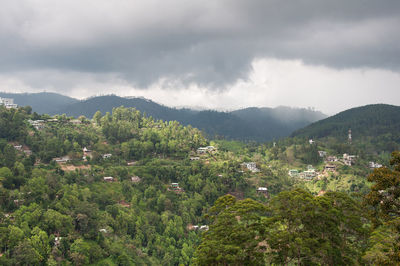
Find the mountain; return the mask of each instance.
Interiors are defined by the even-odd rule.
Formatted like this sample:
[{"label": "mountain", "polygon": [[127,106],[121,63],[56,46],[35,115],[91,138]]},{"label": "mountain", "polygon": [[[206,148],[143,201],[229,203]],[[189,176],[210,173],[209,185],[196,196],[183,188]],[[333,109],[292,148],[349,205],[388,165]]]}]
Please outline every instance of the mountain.
[{"label": "mountain", "polygon": [[203,111],[196,111],[189,109],[177,109],[164,106],[143,98],[129,98],[112,95],[94,97],[65,106],[60,109],[52,111],[51,114],[60,114],[64,113],[70,116],[76,116],[82,115],[91,118],[98,109],[103,114],[106,112],[111,112],[113,107],[123,106],[128,107],[133,107],[144,113],[157,119],[161,119],[167,121],[176,120],[185,125],[191,125],[203,130],[210,136],[223,136],[230,139],[265,141],[287,136],[295,130],[325,117],[322,113],[308,109],[292,108],[287,107],[267,108],[250,108],[229,112],[222,112],[209,110]]},{"label": "mountain", "polygon": [[13,98],[15,103],[21,106],[26,106],[28,105],[32,107],[33,111],[43,114],[44,113],[49,113],[54,110],[66,105],[72,104],[78,102],[78,100],[70,97],[55,93],[46,92],[34,93],[12,93],[0,92],[0,98]]},{"label": "mountain", "polygon": [[321,138],[331,137],[342,141],[348,138],[348,130],[351,129],[353,142],[359,142],[380,144],[379,147],[384,150],[391,151],[399,147],[400,139],[400,107],[386,104],[373,104],[347,110],[325,119],[313,123],[306,127],[293,132],[292,137]]},{"label": "mountain", "polygon": [[276,108],[254,108],[256,107],[247,108],[231,112],[231,114],[235,115],[245,121],[251,122],[248,127],[252,129],[252,136],[258,139],[262,139],[266,137],[270,139],[287,136],[291,134],[295,130],[318,120],[325,118],[327,116],[318,111],[314,111],[310,109],[297,108],[293,108],[280,106]]},{"label": "mountain", "polygon": [[121,106],[128,107],[133,107],[149,116],[166,121],[178,121],[184,125],[189,125],[201,129],[211,137],[221,136],[230,139],[253,141],[267,141],[288,136],[294,131],[320,119],[327,117],[320,112],[307,109],[283,107],[271,108],[247,108],[230,112],[224,112],[209,110],[205,110],[201,111],[184,108],[184,109],[171,108],[154,102],[145,98],[133,97],[121,97],[114,95],[110,95],[93,97],[83,100],[79,100],[58,94],[54,93],[42,93],[20,94],[0,93],[0,97],[14,98],[15,102],[21,106],[28,105],[32,106],[33,110],[39,113],[47,113],[52,115],[59,114],[63,114],[76,117],[83,115],[89,118],[93,117],[96,111],[100,111],[103,115],[107,112],[111,113],[113,108]]}]

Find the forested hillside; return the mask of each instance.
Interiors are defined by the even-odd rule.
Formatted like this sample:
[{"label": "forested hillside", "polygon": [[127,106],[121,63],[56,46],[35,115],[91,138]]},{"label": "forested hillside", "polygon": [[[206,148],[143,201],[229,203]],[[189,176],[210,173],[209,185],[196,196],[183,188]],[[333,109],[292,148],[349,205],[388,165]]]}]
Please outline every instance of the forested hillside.
[{"label": "forested hillside", "polygon": [[[198,129],[172,121],[166,122],[145,116],[133,108],[114,108],[111,113],[96,112],[92,120],[82,116],[77,119],[63,115],[50,116],[31,113],[31,108],[6,109],[0,105],[0,265],[7,265],[225,265],[254,265],[277,264],[320,265],[397,264],[400,260],[398,255],[400,233],[398,229],[399,172],[400,153],[394,153],[391,162],[387,158],[364,153],[351,145],[340,146],[338,150],[329,143],[310,144],[301,138],[289,138],[273,143],[258,144],[206,139]],[[384,164],[389,168],[378,168],[372,171],[368,165],[371,159]],[[354,155],[339,157],[342,148]],[[336,161],[328,163],[327,156],[338,156]],[[325,151],[325,156],[318,155],[321,150]]]},{"label": "forested hillside", "polygon": [[[400,107],[391,105],[381,104],[374,104],[350,109],[328,118],[316,122],[304,128],[295,131],[291,136],[294,137],[302,137],[315,139],[330,138],[334,138],[338,140],[343,141],[347,139],[349,129],[351,129],[352,135],[352,142],[356,145],[364,145],[367,151],[373,149],[391,151],[400,149]],[[370,143],[374,147],[368,147]]]}]

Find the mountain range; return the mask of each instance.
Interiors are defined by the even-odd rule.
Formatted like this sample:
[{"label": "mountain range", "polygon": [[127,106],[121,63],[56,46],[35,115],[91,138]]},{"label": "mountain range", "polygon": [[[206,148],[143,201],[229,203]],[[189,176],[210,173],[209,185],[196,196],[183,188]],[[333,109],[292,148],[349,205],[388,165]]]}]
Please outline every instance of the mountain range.
[{"label": "mountain range", "polygon": [[147,99],[136,97],[121,97],[114,95],[110,95],[93,97],[83,100],[79,100],[66,96],[54,93],[41,92],[43,93],[22,94],[0,93],[0,97],[14,98],[14,102],[21,106],[30,105],[34,111],[41,114],[46,113],[53,115],[58,114],[63,114],[76,117],[83,115],[89,118],[91,118],[97,110],[102,113],[111,112],[113,108],[118,106],[133,107],[149,116],[167,121],[177,120],[184,125],[191,125],[204,131],[208,136],[213,137],[219,136],[229,139],[263,141],[267,141],[288,136],[294,131],[326,117],[323,113],[309,109],[285,107],[268,108],[266,107],[262,108],[252,107],[229,112],[225,112],[210,110],[199,111],[186,108],[178,109],[169,107],[159,104]]}]

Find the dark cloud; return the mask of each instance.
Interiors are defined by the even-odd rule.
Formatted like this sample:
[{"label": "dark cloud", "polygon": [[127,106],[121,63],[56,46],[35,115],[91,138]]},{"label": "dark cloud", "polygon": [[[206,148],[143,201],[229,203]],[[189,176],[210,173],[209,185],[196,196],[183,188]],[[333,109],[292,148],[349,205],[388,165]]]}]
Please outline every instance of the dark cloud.
[{"label": "dark cloud", "polygon": [[333,68],[369,68],[388,69],[398,72],[400,65],[400,1],[347,0],[325,1],[313,0],[285,1],[280,0],[240,1],[182,1],[176,0],[152,1],[99,0],[73,1],[22,1],[4,0],[0,13],[0,59],[0,69],[1,73],[42,69],[94,73],[117,73],[122,78],[137,86],[145,87],[162,78],[178,79],[184,83],[195,83],[206,87],[221,88],[246,77],[254,58],[299,59],[308,64],[324,65]]}]

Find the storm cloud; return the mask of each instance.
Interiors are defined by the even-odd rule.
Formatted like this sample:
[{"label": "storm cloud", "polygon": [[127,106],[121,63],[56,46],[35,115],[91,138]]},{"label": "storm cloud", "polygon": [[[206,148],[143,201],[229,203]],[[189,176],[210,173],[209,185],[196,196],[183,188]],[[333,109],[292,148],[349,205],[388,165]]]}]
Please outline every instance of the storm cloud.
[{"label": "storm cloud", "polygon": [[[119,86],[148,89],[155,85],[168,87],[175,86],[197,86],[213,91],[225,91],[239,82],[248,80],[256,61],[264,58],[283,60],[298,60],[306,65],[331,68],[338,71],[356,69],[375,69],[398,73],[400,68],[400,1],[345,0],[327,1],[312,0],[284,1],[279,0],[219,1],[149,0],[145,1],[107,0],[56,1],[48,0],[3,0],[0,12],[0,75],[9,79],[15,78],[34,88],[51,88],[61,91],[83,84],[88,78],[100,83],[110,84],[117,79]],[[76,81],[67,81],[74,76]]]}]

